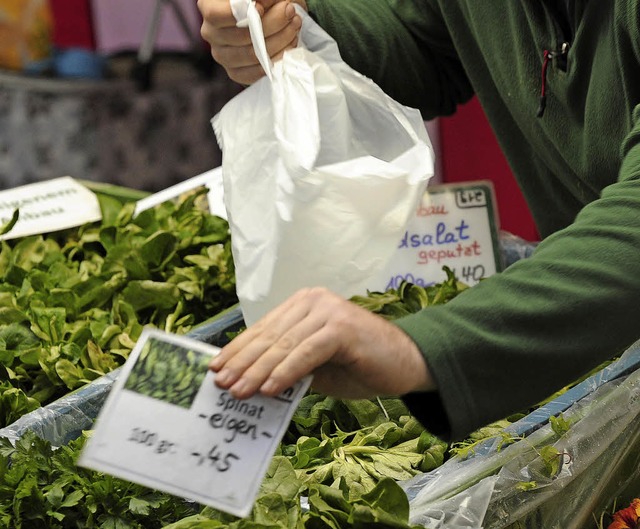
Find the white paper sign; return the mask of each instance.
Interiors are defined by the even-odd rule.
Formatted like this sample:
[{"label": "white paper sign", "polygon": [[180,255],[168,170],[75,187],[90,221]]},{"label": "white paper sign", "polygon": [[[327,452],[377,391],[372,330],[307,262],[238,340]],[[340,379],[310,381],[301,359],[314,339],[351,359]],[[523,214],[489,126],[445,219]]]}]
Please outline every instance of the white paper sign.
[{"label": "white paper sign", "polygon": [[36,234],[47,233],[70,228],[97,221],[101,219],[101,209],[96,195],[71,177],[67,176],[45,181],[21,186],[0,192],[0,227],[10,221],[15,210],[19,209],[19,218],[17,222],[9,232],[1,236],[0,239],[11,239]]},{"label": "white paper sign", "polygon": [[197,188],[204,186],[208,189],[207,198],[210,213],[226,220],[226,210],[224,206],[223,195],[222,169],[218,167],[184,181],[137,201],[134,215],[164,202],[178,197],[182,194]]},{"label": "white paper sign", "polygon": [[398,244],[397,251],[384,272],[369,290],[385,291],[398,288],[403,280],[424,287],[443,281],[446,277],[442,269],[445,265],[451,269],[459,280],[471,286],[483,278],[494,274],[501,269],[499,239],[492,184],[486,180],[464,184],[448,184],[429,187],[417,209],[415,217],[408,224],[404,234]]},{"label": "white paper sign", "polygon": [[273,455],[285,432],[296,407],[310,385],[310,376],[274,398],[258,395],[246,400],[236,400],[226,391],[215,386],[212,373],[206,369],[209,361],[220,349],[195,340],[146,328],[126,363],[97,419],[95,430],[78,460],[81,465],[159,490],[205,504],[241,517],[248,516]]}]

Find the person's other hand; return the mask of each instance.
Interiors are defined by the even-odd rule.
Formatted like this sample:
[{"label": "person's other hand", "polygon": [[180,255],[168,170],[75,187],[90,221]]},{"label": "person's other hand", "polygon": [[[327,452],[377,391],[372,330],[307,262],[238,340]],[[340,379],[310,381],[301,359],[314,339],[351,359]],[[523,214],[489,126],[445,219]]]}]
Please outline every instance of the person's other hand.
[{"label": "person's other hand", "polygon": [[[241,84],[248,85],[260,79],[264,74],[253,49],[248,28],[238,28],[228,0],[198,0],[197,5],[203,19],[201,30],[202,37],[209,43],[214,60],[224,68],[231,79]],[[296,47],[302,20],[295,12],[292,0],[258,0],[256,7],[262,18],[263,28],[267,50],[273,61],[279,60],[286,50]],[[299,4],[306,8],[305,0],[294,0]]]},{"label": "person's other hand", "polygon": [[247,398],[258,392],[268,396],[277,395],[308,374],[313,373],[313,390],[340,398],[370,398],[380,395],[400,395],[414,391],[435,390],[435,384],[416,345],[401,329],[377,315],[322,288],[311,288],[299,291],[235,338],[210,362],[210,369],[216,372],[215,383],[223,389],[228,389],[235,398]]}]

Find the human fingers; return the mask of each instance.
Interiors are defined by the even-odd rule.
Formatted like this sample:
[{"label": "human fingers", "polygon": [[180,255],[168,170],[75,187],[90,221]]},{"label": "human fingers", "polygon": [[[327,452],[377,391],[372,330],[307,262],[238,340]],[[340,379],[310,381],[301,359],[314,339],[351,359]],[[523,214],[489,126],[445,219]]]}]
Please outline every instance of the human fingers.
[{"label": "human fingers", "polygon": [[271,59],[275,61],[282,57],[285,50],[294,48],[297,44],[299,32],[302,25],[302,21],[300,17],[296,12],[292,3],[288,1],[281,1],[275,5],[265,13],[262,19],[263,32],[265,37],[265,43],[267,51]]},{"label": "human fingers", "polygon": [[[250,35],[247,28],[238,28],[230,4],[229,0],[198,0],[198,7],[202,15],[201,35],[210,46],[211,54],[215,61],[224,68],[231,79],[244,84],[248,84],[247,78],[254,80],[259,78],[261,69],[258,68],[258,62],[252,47]],[[263,7],[259,6],[259,11],[263,11]]]},{"label": "human fingers", "polygon": [[435,383],[417,346],[400,328],[381,317],[353,303],[327,291],[321,291],[310,314],[321,322],[312,333],[308,333],[287,355],[283,355],[276,365],[270,366],[271,372],[264,384],[260,388],[260,392],[267,395],[276,395],[310,372],[314,375],[313,386],[315,390],[341,398],[370,398],[377,395],[399,395],[414,391],[426,391],[435,389]]},{"label": "human fingers", "polygon": [[197,6],[203,20],[204,24],[211,28],[221,28],[232,27],[236,25],[236,20],[233,14],[229,0],[197,0]]},{"label": "human fingers", "polygon": [[[215,60],[224,67],[229,77],[235,81],[246,85],[251,84],[266,75],[256,56],[253,47],[250,43],[242,47],[228,45],[212,46],[212,54]],[[278,32],[272,34],[264,39],[269,55],[274,62],[282,58],[285,52],[296,47],[298,42],[298,34],[302,23],[300,17],[296,15],[294,19]],[[239,38],[233,37],[232,38],[239,42]]]},{"label": "human fingers", "polygon": [[286,318],[291,308],[296,308],[296,295],[293,295],[278,306],[270,311],[255,323],[243,331],[220,350],[219,354],[212,359],[209,364],[209,368],[214,371],[218,372],[233,358],[237,355],[243,353],[248,345],[258,337],[264,333],[266,329],[271,328],[272,322],[276,324]]},{"label": "human fingers", "polygon": [[[303,289],[292,296],[286,301],[240,335],[223,349],[220,353],[210,364],[211,369],[218,372],[215,379],[217,385],[229,390],[238,398],[245,398],[256,392],[270,376],[279,363],[296,349],[300,355],[299,345],[320,329],[326,319],[324,302],[314,306],[314,302],[325,293],[325,289]],[[327,359],[315,355],[315,364],[308,367],[302,372],[296,368],[283,384],[292,383],[306,375],[317,365],[322,363]],[[294,358],[293,365],[298,362]],[[299,366],[305,366],[304,362]]]},{"label": "human fingers", "polygon": [[[213,59],[223,67],[231,79],[242,84],[249,85],[264,76],[264,72],[255,54],[247,28],[238,28],[227,1],[226,9],[222,4],[222,0],[200,0],[203,13],[202,36],[209,43]],[[272,5],[265,13],[265,7],[259,4],[257,8],[261,15],[266,48],[271,60],[279,60],[287,49],[293,49],[297,44],[298,34],[302,23],[291,2],[282,0]]]},{"label": "human fingers", "polygon": [[265,12],[267,11],[277,3],[282,3],[290,1],[288,0],[256,0],[256,7],[261,7]]},{"label": "human fingers", "polygon": [[[324,319],[316,313],[312,312],[305,315],[294,324],[287,326],[285,331],[270,335],[262,339],[254,340],[247,349],[253,348],[257,353],[253,362],[246,367],[236,382],[229,388],[231,393],[237,398],[246,398],[258,392],[270,396],[277,395],[311,373],[318,366],[328,361],[331,351],[327,348],[315,348],[311,350],[304,345],[309,343],[309,338],[321,332]],[[279,368],[284,362],[295,368],[283,370]]]},{"label": "human fingers", "polygon": [[237,336],[228,344],[222,348],[218,355],[211,360],[209,368],[218,373],[216,377],[216,383],[223,387],[228,387],[236,381],[253,362],[281,337],[284,332],[305,317],[308,309],[298,301],[301,293],[296,293]]},{"label": "human fingers", "polygon": [[256,6],[263,7],[265,12],[275,5],[279,3],[285,2],[289,2],[294,3],[299,5],[306,11],[308,11],[308,7],[305,0],[256,0]]},{"label": "human fingers", "polygon": [[[232,357],[227,359],[225,367],[219,374],[224,376],[223,383],[236,398],[246,398],[258,391],[266,395],[276,395],[312,372],[318,367],[332,360],[332,356],[340,349],[340,340],[330,332],[325,331],[327,322],[340,311],[341,303],[348,303],[325,288],[302,289],[282,307],[282,312],[271,321],[265,319],[252,329],[254,332],[244,338],[243,343],[234,344],[238,349]],[[228,369],[235,375],[233,381],[226,378]]]}]

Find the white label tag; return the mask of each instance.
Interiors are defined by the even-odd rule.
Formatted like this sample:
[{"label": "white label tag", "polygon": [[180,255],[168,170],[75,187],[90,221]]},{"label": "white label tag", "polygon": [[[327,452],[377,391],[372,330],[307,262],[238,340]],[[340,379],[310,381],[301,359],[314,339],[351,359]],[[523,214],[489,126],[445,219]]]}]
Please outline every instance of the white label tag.
[{"label": "white label tag", "polygon": [[10,221],[15,210],[19,209],[19,219],[9,232],[0,236],[0,239],[10,239],[43,233],[47,233],[70,228],[97,221],[101,219],[101,209],[96,195],[71,177],[67,176],[50,180],[21,186],[0,192],[0,227]]},{"label": "white label tag", "polygon": [[79,458],[79,465],[87,467],[216,508],[240,517],[248,517],[272,457],[286,430],[296,407],[308,388],[312,378],[307,377],[277,397],[271,398],[258,395],[246,400],[236,400],[226,391],[215,386],[212,373],[206,369],[210,358],[218,352],[218,348],[189,338],[151,329],[145,329],[126,363],[97,419],[95,429]]},{"label": "white label tag", "polygon": [[202,186],[208,188],[207,199],[210,213],[226,220],[227,216],[223,200],[222,168],[218,167],[184,181],[137,201],[136,205],[135,214],[136,215],[145,210],[156,206],[168,200],[174,199],[183,194]]},{"label": "white label tag", "polygon": [[491,182],[478,181],[462,184],[447,184],[428,188],[413,218],[411,219],[392,259],[384,272],[372,285],[370,290],[380,290],[397,289],[404,280],[425,288],[446,279],[442,269],[445,265],[453,271],[457,279],[471,286],[501,270],[502,264],[500,260],[498,224],[494,208],[493,188]]}]

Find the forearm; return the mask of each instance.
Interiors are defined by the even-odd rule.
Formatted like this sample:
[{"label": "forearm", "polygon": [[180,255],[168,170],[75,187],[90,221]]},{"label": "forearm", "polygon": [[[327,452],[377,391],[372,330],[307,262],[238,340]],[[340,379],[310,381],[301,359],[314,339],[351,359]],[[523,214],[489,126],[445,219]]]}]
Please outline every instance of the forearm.
[{"label": "forearm", "polygon": [[[640,147],[635,146],[627,157],[619,182],[605,189],[601,198],[584,208],[572,225],[544,240],[531,258],[516,263],[504,272],[487,279],[444,306],[432,308],[397,322],[418,344],[436,381],[454,438],[460,438],[480,426],[531,406],[623,350],[638,338],[638,296],[640,292],[640,182],[636,176],[640,171]],[[422,418],[429,425],[429,410],[425,410]]]}]

